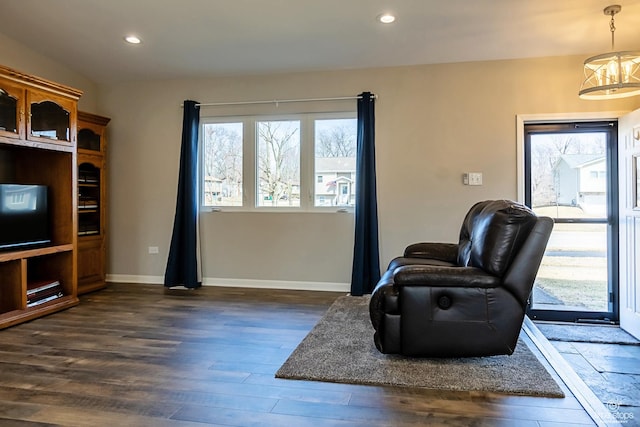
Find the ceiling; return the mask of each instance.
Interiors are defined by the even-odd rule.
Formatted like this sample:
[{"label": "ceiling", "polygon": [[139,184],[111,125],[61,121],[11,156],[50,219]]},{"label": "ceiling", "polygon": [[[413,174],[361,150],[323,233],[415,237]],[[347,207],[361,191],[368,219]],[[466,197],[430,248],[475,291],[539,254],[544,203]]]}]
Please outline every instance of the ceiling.
[{"label": "ceiling", "polygon": [[[605,0],[226,0],[0,0],[0,33],[71,68],[99,84],[146,79],[196,78],[226,75],[255,74],[378,67],[568,55],[589,55],[610,51],[609,19],[602,10],[612,2]],[[616,50],[640,50],[640,0],[621,0],[622,12],[616,16]],[[377,23],[375,17],[386,10],[395,13],[398,21],[388,25]],[[136,33],[144,42],[139,45],[127,45],[122,38],[129,33]]]}]

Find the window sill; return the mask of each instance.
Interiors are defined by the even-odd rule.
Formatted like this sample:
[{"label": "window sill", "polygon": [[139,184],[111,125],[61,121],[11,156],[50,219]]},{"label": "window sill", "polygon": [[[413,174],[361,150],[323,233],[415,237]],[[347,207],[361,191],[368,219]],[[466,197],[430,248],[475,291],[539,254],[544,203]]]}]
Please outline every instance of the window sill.
[{"label": "window sill", "polygon": [[252,208],[230,207],[200,207],[200,214],[216,213],[214,214],[225,213],[267,213],[290,214],[354,214],[356,208],[350,207],[339,208],[341,207],[316,208],[309,209],[293,208],[272,208],[268,207],[264,208]]}]

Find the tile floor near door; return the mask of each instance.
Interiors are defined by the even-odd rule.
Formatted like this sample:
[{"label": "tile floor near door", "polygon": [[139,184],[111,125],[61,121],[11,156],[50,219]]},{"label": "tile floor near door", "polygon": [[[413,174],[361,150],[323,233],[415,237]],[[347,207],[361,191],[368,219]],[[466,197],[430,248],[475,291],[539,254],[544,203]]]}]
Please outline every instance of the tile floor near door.
[{"label": "tile floor near door", "polygon": [[[573,369],[598,398],[611,412],[613,417],[625,426],[640,426],[640,343],[618,328],[611,326],[571,325],[550,325],[543,322],[536,322],[537,326]],[[566,334],[557,329],[566,328]],[[606,336],[616,337],[607,341]],[[587,342],[596,340],[600,342]]]}]

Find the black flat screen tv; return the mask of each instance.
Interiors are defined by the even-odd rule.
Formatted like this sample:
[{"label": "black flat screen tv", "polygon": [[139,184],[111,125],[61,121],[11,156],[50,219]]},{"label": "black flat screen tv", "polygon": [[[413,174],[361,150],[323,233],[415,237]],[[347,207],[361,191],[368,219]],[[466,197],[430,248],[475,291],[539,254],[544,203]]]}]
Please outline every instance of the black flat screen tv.
[{"label": "black flat screen tv", "polygon": [[47,186],[41,185],[9,184],[0,184],[0,250],[14,249],[45,245],[51,243],[48,206],[47,200],[48,192]]}]

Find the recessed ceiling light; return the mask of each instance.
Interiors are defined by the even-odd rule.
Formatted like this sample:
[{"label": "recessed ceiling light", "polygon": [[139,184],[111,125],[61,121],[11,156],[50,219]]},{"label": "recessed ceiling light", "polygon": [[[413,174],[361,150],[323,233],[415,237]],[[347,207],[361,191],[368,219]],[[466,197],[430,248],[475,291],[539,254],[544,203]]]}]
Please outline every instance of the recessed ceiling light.
[{"label": "recessed ceiling light", "polygon": [[124,39],[127,43],[134,44],[138,44],[142,43],[142,40],[138,37],[134,35],[127,35],[129,36],[125,36]]},{"label": "recessed ceiling light", "polygon": [[377,19],[380,23],[387,24],[393,23],[396,19],[397,18],[393,15],[389,13],[384,13],[377,16]]}]

